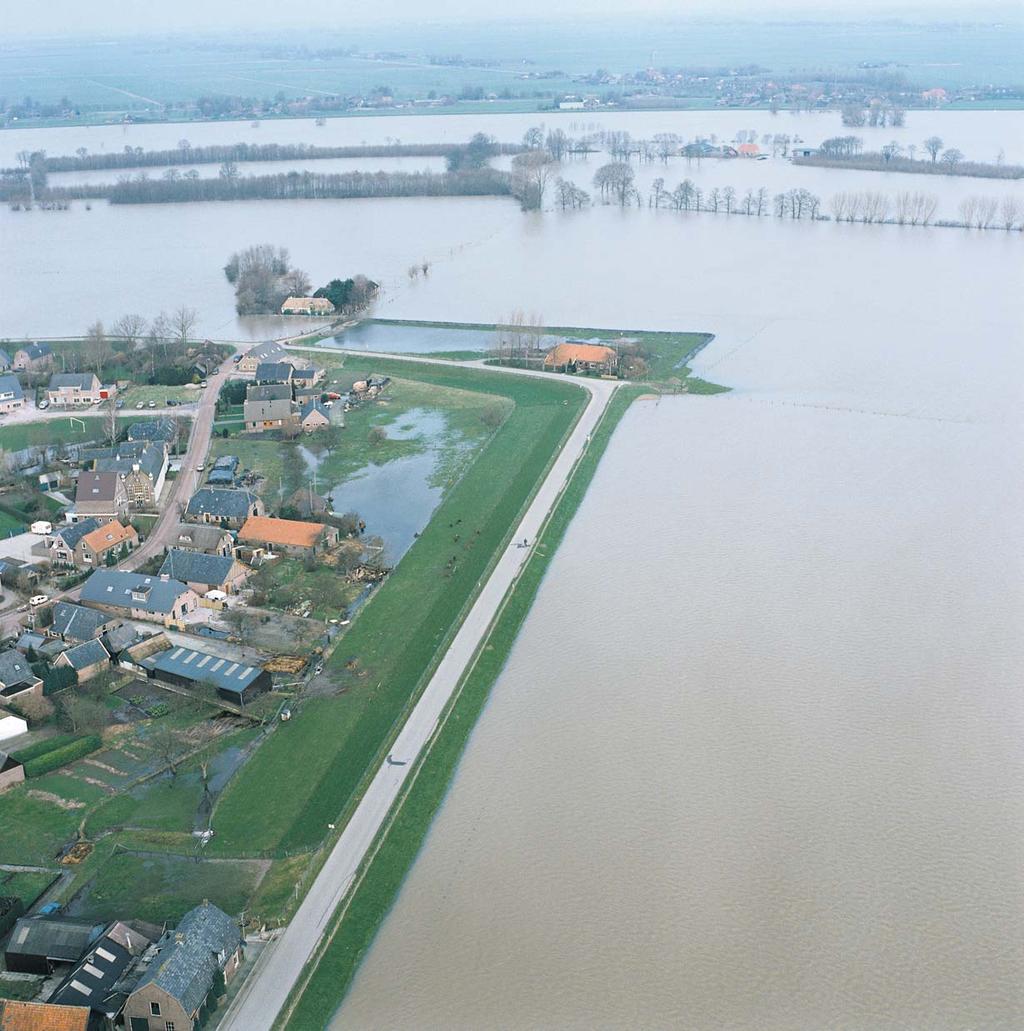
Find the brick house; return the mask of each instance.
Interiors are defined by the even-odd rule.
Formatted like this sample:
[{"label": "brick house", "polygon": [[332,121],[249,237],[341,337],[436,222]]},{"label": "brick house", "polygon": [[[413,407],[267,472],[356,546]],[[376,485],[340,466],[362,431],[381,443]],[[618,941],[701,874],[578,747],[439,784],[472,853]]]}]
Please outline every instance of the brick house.
[{"label": "brick house", "polygon": [[299,420],[302,430],[308,434],[331,425],[331,410],[327,408],[317,399],[312,399],[301,406],[299,410]]},{"label": "brick house", "polygon": [[31,696],[42,697],[42,681],[32,670],[26,657],[13,648],[0,653],[0,699],[6,702],[21,700]]},{"label": "brick house", "polygon": [[259,496],[245,489],[223,488],[206,486],[201,488],[191,497],[185,513],[185,520],[191,522],[219,524],[232,529],[239,529],[250,516],[259,516],[265,512],[265,507]]},{"label": "brick house", "polygon": [[111,449],[103,449],[87,453],[93,460],[93,471],[115,472],[121,475],[131,505],[135,507],[154,507],[165,482],[169,465],[166,446],[160,442],[128,442]]},{"label": "brick house", "polygon": [[59,407],[69,407],[91,405],[94,401],[107,399],[116,393],[116,386],[103,386],[94,373],[55,373],[51,377],[46,393],[47,399],[51,405]]},{"label": "brick house", "polygon": [[23,764],[4,751],[0,750],[0,793],[13,785],[24,781],[25,777]]},{"label": "brick house", "polygon": [[252,348],[242,356],[237,365],[237,370],[242,373],[254,373],[261,363],[267,361],[275,361],[288,357],[287,349],[281,344],[275,341],[267,341]]},{"label": "brick house", "polygon": [[219,590],[229,594],[235,593],[243,584],[248,571],[246,567],[231,556],[216,555],[172,548],[168,551],[159,573],[184,582],[198,594],[204,594],[211,590]]},{"label": "brick house", "polygon": [[53,664],[55,668],[71,668],[77,673],[78,683],[84,683],[93,677],[110,669],[110,655],[100,640],[94,639],[74,646],[61,653]]},{"label": "brick house", "polygon": [[12,374],[0,376],[0,413],[7,413],[25,407],[26,401],[20,382],[16,376]]},{"label": "brick house", "polygon": [[184,915],[176,930],[166,932],[142,960],[149,963],[125,1004],[123,1014],[125,1031],[193,1031],[214,1006],[239,967],[243,952],[242,938],[238,927],[228,915],[207,901]]},{"label": "brick house", "polygon": [[567,372],[578,372],[585,371],[612,374],[617,370],[618,358],[617,353],[613,348],[602,345],[572,342],[565,342],[557,345],[546,354],[543,367],[551,370]]},{"label": "brick house", "polygon": [[83,605],[124,617],[159,622],[165,626],[180,625],[186,615],[198,608],[198,598],[195,592],[184,583],[161,576],[156,577],[122,571],[102,569],[94,571],[81,589],[80,600]]},{"label": "brick house", "polygon": [[138,546],[138,535],[134,527],[124,525],[114,520],[90,531],[80,538],[75,547],[74,564],[79,568],[97,568],[106,562],[108,554],[112,552],[117,559]]},{"label": "brick house", "polygon": [[127,491],[122,476],[115,472],[106,472],[86,471],[79,474],[76,491],[73,517],[76,521],[83,517],[104,517],[108,520],[126,521],[130,503]]},{"label": "brick house", "polygon": [[43,343],[33,343],[16,351],[11,366],[15,371],[38,371],[49,367],[53,361],[53,354],[50,345]]}]

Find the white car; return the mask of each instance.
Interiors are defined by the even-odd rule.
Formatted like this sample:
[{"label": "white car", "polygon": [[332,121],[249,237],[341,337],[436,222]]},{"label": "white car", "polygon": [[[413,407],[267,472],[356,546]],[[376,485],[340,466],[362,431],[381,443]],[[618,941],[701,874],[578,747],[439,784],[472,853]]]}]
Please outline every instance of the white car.
[{"label": "white car", "polygon": [[135,405],[135,406],[137,410],[141,410],[145,407],[145,403],[141,401]]},{"label": "white car", "polygon": [[29,601],[30,606],[37,607],[46,603],[49,600],[47,595],[37,595],[30,598]]},{"label": "white car", "polygon": [[49,401],[44,399],[39,402],[37,406],[40,410],[44,410],[49,407]]},{"label": "white car", "polygon": [[148,403],[148,407],[151,408],[155,408],[156,406],[156,401],[151,399]]}]

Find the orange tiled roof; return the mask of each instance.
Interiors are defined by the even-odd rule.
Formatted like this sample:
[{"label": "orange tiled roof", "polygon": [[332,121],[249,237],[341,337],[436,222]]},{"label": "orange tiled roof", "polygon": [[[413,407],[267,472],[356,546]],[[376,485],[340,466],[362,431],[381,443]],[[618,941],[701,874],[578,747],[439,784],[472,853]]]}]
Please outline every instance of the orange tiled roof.
[{"label": "orange tiled roof", "polygon": [[86,1007],[68,1006],[6,1000],[0,1000],[0,1031],[87,1031],[90,1010]]},{"label": "orange tiled roof", "polygon": [[615,360],[616,352],[612,348],[601,345],[569,343],[562,343],[555,346],[547,355],[545,359],[545,364],[558,366],[572,362],[602,363]]},{"label": "orange tiled roof", "polygon": [[264,542],[287,545],[311,547],[315,545],[326,528],[324,524],[262,516],[250,516],[239,532],[239,539],[257,542]]},{"label": "orange tiled roof", "polygon": [[133,527],[125,527],[118,520],[114,520],[85,535],[82,539],[93,551],[100,552],[116,546],[127,540],[135,539],[137,534]]}]

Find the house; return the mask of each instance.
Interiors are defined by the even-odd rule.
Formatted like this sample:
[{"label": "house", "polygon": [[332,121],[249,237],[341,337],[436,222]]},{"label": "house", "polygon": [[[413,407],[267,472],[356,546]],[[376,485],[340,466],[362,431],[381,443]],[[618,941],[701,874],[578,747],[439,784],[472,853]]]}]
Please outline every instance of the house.
[{"label": "house", "polygon": [[4,741],[21,735],[27,733],[28,727],[27,723],[24,718],[9,710],[0,707],[0,741]]},{"label": "house", "polygon": [[119,621],[100,611],[66,601],[57,601],[53,607],[53,621],[46,629],[46,633],[65,642],[76,643],[97,639],[119,625]]},{"label": "house", "polygon": [[61,917],[27,917],[19,920],[12,931],[5,950],[5,961],[8,970],[14,972],[47,975],[51,974],[56,964],[77,962],[97,938],[102,934],[103,926]]},{"label": "house", "polygon": [[813,157],[818,153],[818,149],[813,147],[793,147],[791,150],[791,158],[809,158]]},{"label": "house", "polygon": [[292,363],[288,361],[269,361],[260,363],[255,372],[254,377],[256,384],[291,384],[295,369]]},{"label": "house", "polygon": [[324,297],[288,297],[281,305],[281,314],[288,315],[326,316],[334,313],[335,307],[329,299]]},{"label": "house", "polygon": [[105,472],[87,471],[79,474],[76,491],[73,518],[76,522],[83,517],[93,516],[113,520],[126,521],[130,503],[126,487],[122,477],[117,472]]},{"label": "house", "polygon": [[76,549],[83,538],[88,534],[97,529],[103,524],[97,518],[87,517],[78,522],[56,528],[46,535],[44,543],[47,550],[47,557],[52,564],[58,565],[71,566],[76,564]]},{"label": "house", "polygon": [[171,546],[179,550],[198,552],[214,555],[233,555],[234,540],[231,534],[217,525],[208,525],[200,523],[179,523],[172,536],[173,542]]},{"label": "house", "polygon": [[160,418],[146,422],[137,422],[130,425],[127,431],[127,438],[129,442],[146,441],[163,444],[166,450],[170,450],[177,437],[178,431],[178,423],[172,418]]},{"label": "house", "polygon": [[256,402],[266,402],[280,400],[292,400],[293,392],[291,386],[286,383],[264,383],[249,385],[246,392],[246,400]]},{"label": "house", "polygon": [[618,362],[617,352],[611,347],[586,343],[564,342],[552,348],[545,357],[544,366],[548,370],[567,372],[591,371],[611,374],[616,371]]},{"label": "house", "polygon": [[140,664],[152,678],[187,687],[199,685],[211,685],[216,688],[218,696],[235,704],[243,705],[256,696],[270,690],[273,676],[267,671],[244,661],[234,661],[183,646],[173,646],[141,659]]},{"label": "house", "polygon": [[187,614],[198,608],[198,598],[195,592],[182,582],[163,577],[155,577],[134,573],[106,569],[94,571],[81,589],[80,600],[86,606],[129,618],[153,620],[167,626],[180,623]]},{"label": "house", "polygon": [[263,432],[267,430],[294,428],[298,425],[298,413],[296,407],[290,398],[290,388],[285,385],[280,385],[289,391],[289,397],[263,401],[246,399],[243,412],[246,432]]},{"label": "house", "polygon": [[299,423],[304,432],[311,433],[331,425],[331,409],[327,408],[319,399],[313,399],[302,405],[299,410]]},{"label": "house", "polygon": [[91,640],[72,647],[63,652],[54,663],[55,668],[69,668],[74,670],[77,675],[78,683],[83,683],[95,676],[109,670],[111,657],[102,643],[98,640]]},{"label": "house", "polygon": [[172,548],[168,551],[159,573],[184,582],[198,594],[204,594],[211,590],[218,590],[228,594],[235,593],[242,585],[247,574],[246,568],[231,556],[218,555]]},{"label": "house", "polygon": [[90,1010],[82,1007],[44,1003],[0,999],[0,1031],[88,1031],[90,1018]]},{"label": "house", "polygon": [[293,387],[300,387],[310,388],[314,387],[326,377],[326,370],[320,367],[292,362],[293,372],[291,379]]},{"label": "house", "polygon": [[238,456],[221,456],[215,460],[207,478],[208,484],[231,486],[234,482],[240,462]]},{"label": "house", "polygon": [[129,442],[114,449],[103,449],[105,453],[93,459],[93,470],[103,472],[118,472],[122,477],[130,504],[136,507],[154,507],[164,484],[169,464],[166,447],[161,442]]},{"label": "house", "polygon": [[11,367],[16,371],[37,371],[50,366],[53,361],[53,353],[49,344],[36,342],[16,351]]},{"label": "house", "polygon": [[51,376],[46,393],[47,399],[52,406],[67,407],[90,405],[97,400],[104,400],[116,393],[116,386],[104,387],[94,373],[56,373]]},{"label": "house", "polygon": [[0,347],[0,371],[6,371],[12,367],[12,359],[8,352],[4,349]]},{"label": "house", "polygon": [[32,670],[26,657],[16,650],[12,648],[0,652],[0,697],[6,701],[23,700],[30,696],[42,697],[42,681]]},{"label": "house", "polygon": [[240,543],[264,547],[271,550],[299,556],[312,555],[338,543],[338,532],[336,528],[321,523],[257,516],[248,519],[239,532],[238,539]]},{"label": "house", "polygon": [[208,1007],[228,984],[240,965],[242,954],[242,938],[238,927],[229,915],[205,901],[183,917],[176,930],[166,932],[143,959],[149,959],[148,965],[122,1010],[126,1031],[194,1031]]},{"label": "house", "polygon": [[0,792],[4,791],[15,784],[23,782],[25,778],[24,768],[22,763],[4,751],[0,751]]},{"label": "house", "polygon": [[239,529],[249,517],[262,515],[266,510],[260,497],[247,490],[206,486],[201,488],[193,494],[186,509],[185,516],[186,521],[206,523],[217,523],[233,529]]},{"label": "house", "polygon": [[68,645],[58,638],[50,637],[34,631],[26,631],[19,636],[14,646],[16,650],[29,657],[30,662],[35,660],[28,654],[33,651],[37,658],[52,662]]},{"label": "house", "polygon": [[10,412],[24,407],[26,402],[20,382],[14,374],[0,375],[0,414]]},{"label": "house", "polygon": [[92,1014],[94,1024],[104,1028],[113,1028],[127,997],[123,985],[131,970],[141,956],[151,945],[151,940],[134,928],[117,921],[100,937],[76,963],[50,997],[50,1004],[75,1008]]},{"label": "house", "polygon": [[267,341],[252,348],[242,356],[237,365],[238,372],[254,374],[260,363],[267,361],[274,361],[288,357],[287,349],[281,344],[276,341]]},{"label": "house", "polygon": [[756,143],[740,143],[736,149],[740,157],[755,158],[760,154],[760,148]]},{"label": "house", "polygon": [[138,546],[138,535],[134,527],[122,525],[119,521],[114,520],[87,533],[78,541],[75,550],[75,565],[79,568],[96,568],[108,560],[108,556],[114,556],[111,561],[119,559]]}]

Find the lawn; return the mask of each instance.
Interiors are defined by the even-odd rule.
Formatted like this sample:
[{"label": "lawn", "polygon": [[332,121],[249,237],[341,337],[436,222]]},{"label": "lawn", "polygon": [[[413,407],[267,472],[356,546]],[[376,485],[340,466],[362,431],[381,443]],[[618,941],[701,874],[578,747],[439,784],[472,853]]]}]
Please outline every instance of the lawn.
[{"label": "lawn", "polygon": [[27,528],[25,522],[6,512],[0,511],[0,537],[4,538],[24,532]]},{"label": "lawn", "polygon": [[36,900],[53,882],[57,876],[56,871],[52,872],[19,871],[14,872],[0,871],[0,895],[9,896],[20,898],[27,910]]},{"label": "lawn", "polygon": [[[0,450],[15,451],[28,448],[103,440],[105,434],[101,414],[95,407],[89,406],[86,410],[72,415],[4,426],[0,424]],[[123,432],[131,423],[151,421],[158,417],[134,411],[122,411],[118,417],[119,429]]]},{"label": "lawn", "polygon": [[623,388],[614,398],[559,503],[542,532],[514,592],[509,595],[488,638],[420,766],[380,846],[364,872],[349,904],[335,915],[323,949],[306,982],[299,984],[290,1001],[294,1006],[283,1027],[288,1031],[327,1025],[345,995],[360,962],[391,905],[422,844],[437,809],[442,802],[469,736],[529,611],[552,558],[584,496],[617,424],[640,392],[639,388]]},{"label": "lawn", "polygon": [[320,620],[345,617],[347,608],[354,603],[363,589],[363,585],[348,581],[336,568],[322,565],[308,571],[301,560],[285,557],[264,565],[249,581],[249,585],[267,593],[267,606],[290,612],[304,602],[312,602],[309,618]]},{"label": "lawn", "polygon": [[172,925],[204,898],[233,915],[239,915],[255,891],[263,872],[264,866],[257,862],[235,861],[194,861],[191,857],[152,853],[119,852],[112,852],[102,863],[74,906],[75,916],[103,921],[122,918],[126,915],[160,925],[167,923]]},{"label": "lawn", "polygon": [[281,724],[232,782],[214,813],[215,838],[210,847],[219,852],[291,849],[316,846],[354,797],[363,778],[417,696],[498,550],[502,547],[585,402],[585,394],[566,380],[518,378],[491,372],[428,365],[393,368],[387,362],[350,358],[348,368],[394,373],[438,386],[477,390],[502,397],[516,405],[464,476],[452,487],[425,530],[384,585],[362,609],[332,657],[328,670],[345,690],[339,696],[314,698],[301,705],[287,724]]},{"label": "lawn", "polygon": [[197,401],[202,394],[202,390],[193,385],[166,386],[133,384],[119,395],[119,399],[124,400],[126,409],[132,408],[141,401],[147,404],[151,400],[155,401],[158,407],[164,407],[167,400],[175,400],[189,403]]}]

